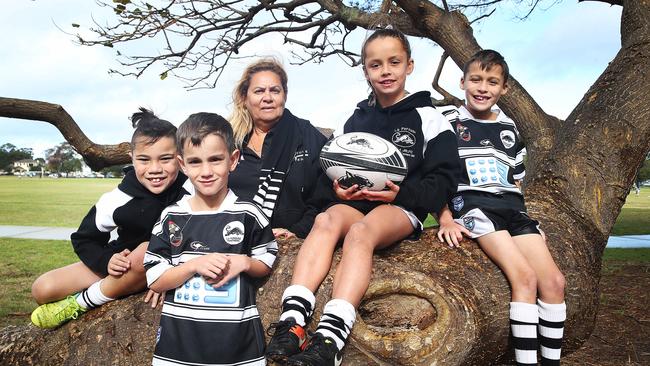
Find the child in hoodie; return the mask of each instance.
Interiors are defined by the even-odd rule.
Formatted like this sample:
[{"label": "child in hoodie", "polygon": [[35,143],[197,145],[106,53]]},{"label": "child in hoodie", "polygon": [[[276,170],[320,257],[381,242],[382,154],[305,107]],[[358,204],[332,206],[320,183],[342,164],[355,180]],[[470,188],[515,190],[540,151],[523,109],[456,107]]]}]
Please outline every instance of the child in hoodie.
[{"label": "child in hoodie", "polygon": [[[184,185],[186,177],[179,173],[175,138],[176,127],[169,122],[158,118],[150,111],[142,108],[130,118],[135,129],[132,137],[130,154],[133,164],[117,188],[103,195],[82,221],[77,231],[71,235],[71,241],[74,249],[81,261],[42,274],[32,285],[32,296],[40,305],[31,315],[32,324],[42,328],[55,328],[68,321],[76,318],[88,310],[123,296],[141,291],[146,288],[145,272],[142,263],[152,229],[162,210],[193,190],[190,184]],[[144,300],[154,306],[159,302],[159,294],[149,290]],[[117,230],[117,239],[111,240],[112,230]]]},{"label": "child in hoodie", "polygon": [[[409,236],[417,237],[421,231],[422,221],[428,213],[440,209],[455,190],[460,169],[454,133],[445,118],[434,109],[428,92],[408,93],[405,88],[406,77],[412,72],[414,66],[407,37],[394,29],[379,29],[366,40],[362,49],[363,71],[372,91],[370,98],[359,103],[353,114],[337,134],[353,132],[369,132],[390,141],[402,152],[408,163],[408,172],[400,187],[387,180],[388,191],[370,191],[354,185],[345,189],[334,182],[333,187],[339,200],[317,216],[313,227],[300,250],[294,267],[291,285],[285,291],[282,298],[282,313],[266,352],[267,359],[294,365],[338,365],[341,361],[341,351],[354,324],[357,308],[369,285],[372,269],[372,258],[375,250],[385,248]],[[335,274],[332,298],[325,306],[314,336],[306,344],[304,328],[312,315],[315,301],[314,293],[328,273],[336,246],[343,239],[342,257]]]}]

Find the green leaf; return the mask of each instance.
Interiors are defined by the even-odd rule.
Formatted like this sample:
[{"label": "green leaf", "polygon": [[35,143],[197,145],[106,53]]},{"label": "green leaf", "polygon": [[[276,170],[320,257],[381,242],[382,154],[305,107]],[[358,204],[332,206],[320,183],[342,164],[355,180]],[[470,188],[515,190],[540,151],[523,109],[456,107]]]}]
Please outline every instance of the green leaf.
[{"label": "green leaf", "polygon": [[168,71],[166,71],[160,74],[160,78],[161,80],[165,80],[166,79],[168,75]]},{"label": "green leaf", "polygon": [[72,23],[72,25],[71,23],[72,27],[79,28],[80,26],[80,25],[76,23]]},{"label": "green leaf", "polygon": [[112,48],[113,46],[112,42],[107,41],[103,43],[104,46]]}]

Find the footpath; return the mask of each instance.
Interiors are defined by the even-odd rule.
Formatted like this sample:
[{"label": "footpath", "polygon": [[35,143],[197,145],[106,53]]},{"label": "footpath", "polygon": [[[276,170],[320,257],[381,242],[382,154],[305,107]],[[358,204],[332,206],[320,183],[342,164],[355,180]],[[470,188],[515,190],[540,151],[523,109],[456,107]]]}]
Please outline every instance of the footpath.
[{"label": "footpath", "polygon": [[[6,226],[0,225],[0,238],[5,237],[11,238],[30,239],[61,240],[69,240],[71,235],[77,228],[48,227],[28,226]],[[607,248],[646,248],[650,247],[650,235],[629,235],[625,236],[611,236],[608,241]],[[116,236],[116,231],[112,231],[112,237]]]}]

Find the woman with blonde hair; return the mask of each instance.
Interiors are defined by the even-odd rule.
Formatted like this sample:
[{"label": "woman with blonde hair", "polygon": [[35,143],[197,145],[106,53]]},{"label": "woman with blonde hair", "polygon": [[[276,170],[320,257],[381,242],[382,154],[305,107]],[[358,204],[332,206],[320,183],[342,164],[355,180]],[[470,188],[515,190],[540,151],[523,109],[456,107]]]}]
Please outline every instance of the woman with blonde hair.
[{"label": "woman with blonde hair", "polygon": [[309,233],[315,217],[322,207],[326,206],[332,198],[329,194],[330,189],[317,189],[318,186],[329,188],[330,184],[320,168],[319,153],[326,140],[325,136],[306,120],[294,116],[285,106],[288,80],[286,72],[280,63],[273,59],[262,59],[251,64],[245,69],[233,92],[234,110],[229,120],[233,128],[236,142],[242,153],[238,166],[229,178],[230,186],[240,198],[257,202],[271,219],[273,230],[276,237],[290,237],[297,236],[303,238]]}]

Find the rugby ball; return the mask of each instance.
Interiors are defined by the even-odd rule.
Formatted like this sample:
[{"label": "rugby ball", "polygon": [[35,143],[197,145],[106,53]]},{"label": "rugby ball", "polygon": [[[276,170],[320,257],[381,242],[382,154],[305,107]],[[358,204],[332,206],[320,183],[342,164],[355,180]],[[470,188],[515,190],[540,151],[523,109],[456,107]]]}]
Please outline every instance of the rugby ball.
[{"label": "rugby ball", "polygon": [[373,134],[362,132],[354,132],[341,135],[327,142],[322,149],[320,155],[320,163],[327,176],[331,179],[337,181],[341,187],[348,188],[355,184],[361,189],[367,189],[377,191],[387,189],[385,184],[387,180],[400,184],[407,174],[407,163],[401,152],[391,143],[380,137]]}]

